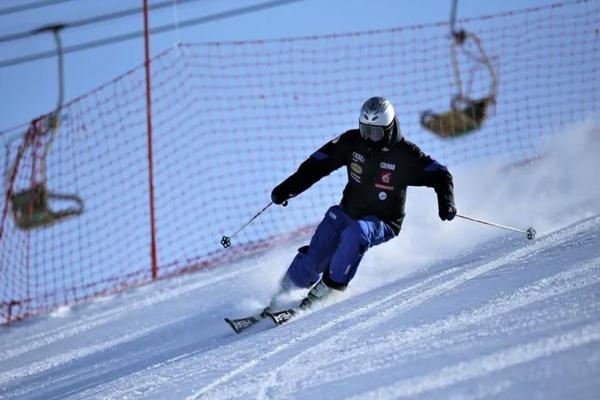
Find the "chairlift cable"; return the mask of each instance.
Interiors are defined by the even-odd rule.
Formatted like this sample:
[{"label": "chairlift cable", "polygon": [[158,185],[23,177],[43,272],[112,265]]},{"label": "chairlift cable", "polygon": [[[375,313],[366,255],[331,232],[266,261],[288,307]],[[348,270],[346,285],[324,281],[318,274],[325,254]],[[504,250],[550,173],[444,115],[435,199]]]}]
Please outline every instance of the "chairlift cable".
[{"label": "chairlift cable", "polygon": [[41,157],[41,165],[40,169],[42,182],[46,183],[46,160],[55,137],[61,123],[61,114],[64,97],[64,69],[62,44],[60,36],[60,30],[64,27],[59,25],[43,28],[47,31],[52,31],[54,38],[56,47],[57,59],[58,87],[58,98],[56,107],[54,113],[49,118],[49,138],[45,146],[43,154]]}]

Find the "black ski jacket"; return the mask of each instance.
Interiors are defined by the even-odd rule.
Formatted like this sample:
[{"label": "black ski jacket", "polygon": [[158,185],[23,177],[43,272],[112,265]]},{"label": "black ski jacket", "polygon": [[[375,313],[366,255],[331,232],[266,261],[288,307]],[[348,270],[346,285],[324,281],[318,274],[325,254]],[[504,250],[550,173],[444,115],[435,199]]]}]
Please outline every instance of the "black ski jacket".
[{"label": "black ski jacket", "polygon": [[343,166],[347,167],[348,182],[344,190],[340,208],[352,218],[359,219],[368,215],[374,215],[391,226],[395,233],[399,233],[403,219],[407,186],[426,186],[434,188],[437,194],[439,208],[454,206],[452,176],[447,168],[423,153],[418,146],[400,136],[390,147],[379,150],[371,149],[366,141],[362,139],[358,128],[346,132],[337,138],[327,143],[301,164],[297,171],[275,188],[273,192],[286,198],[297,196],[325,176]]}]

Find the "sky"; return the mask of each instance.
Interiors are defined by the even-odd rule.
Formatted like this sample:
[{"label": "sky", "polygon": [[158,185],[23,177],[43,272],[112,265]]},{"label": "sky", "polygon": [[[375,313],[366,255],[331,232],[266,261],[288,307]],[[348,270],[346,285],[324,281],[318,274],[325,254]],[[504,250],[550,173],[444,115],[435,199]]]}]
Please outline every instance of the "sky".
[{"label": "sky", "polygon": [[[151,36],[151,55],[157,54],[180,42],[231,41],[291,37],[360,31],[411,25],[449,20],[451,1],[430,0],[412,1],[388,0],[299,0],[263,10],[162,33]],[[39,115],[51,111],[56,105],[58,89],[56,58],[50,58],[17,65],[0,68],[0,85],[3,94],[0,100],[0,131],[24,124]],[[65,55],[65,101],[80,96],[134,67],[144,63],[144,41],[140,38]],[[121,0],[81,0],[59,1],[54,5],[16,13],[2,13],[3,10],[40,1],[5,0],[0,3],[0,37],[30,31],[50,24],[71,22],[141,6],[143,1]],[[177,25],[182,21],[263,4],[270,1],[216,0],[201,0],[180,4],[176,0],[172,0],[173,5],[150,13],[150,27]],[[70,46],[137,31],[143,28],[143,14],[136,15],[78,28],[66,29],[61,35],[64,47]],[[458,18],[472,17],[548,4],[552,0],[492,0],[488,1],[462,0],[458,2]],[[54,49],[54,40],[49,33],[22,39],[0,43],[0,62]],[[150,5],[165,1],[154,0]]]}]

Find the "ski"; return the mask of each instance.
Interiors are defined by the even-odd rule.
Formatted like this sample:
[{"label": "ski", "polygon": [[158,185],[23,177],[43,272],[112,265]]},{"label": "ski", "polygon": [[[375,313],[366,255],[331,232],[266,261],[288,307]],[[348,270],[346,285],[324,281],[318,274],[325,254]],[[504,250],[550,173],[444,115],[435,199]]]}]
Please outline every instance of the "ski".
[{"label": "ski", "polygon": [[266,312],[266,315],[269,316],[276,325],[279,326],[287,322],[291,319],[301,310],[298,306],[291,308],[279,311],[270,312]]},{"label": "ski", "polygon": [[236,319],[224,318],[225,322],[227,322],[234,331],[238,334],[244,331],[259,322],[263,319],[269,317],[274,322],[276,326],[280,326],[294,317],[299,311],[308,309],[312,302],[307,297],[297,306],[277,311],[271,311],[275,303],[271,300],[271,305],[262,310],[261,312],[255,315],[248,317]]},{"label": "ski", "polygon": [[271,309],[269,305],[268,307],[264,308],[261,312],[255,315],[247,317],[236,319],[224,318],[225,322],[227,322],[234,331],[238,334],[249,328],[259,322],[263,319],[267,317],[267,314]]},{"label": "ski", "polygon": [[227,322],[234,331],[238,334],[249,328],[257,323],[265,317],[262,313],[252,316],[243,318],[235,319],[224,318],[225,322]]},{"label": "ski", "polygon": [[300,307],[292,307],[292,308],[276,311],[268,311],[267,309],[259,314],[248,317],[236,319],[224,318],[224,319],[234,331],[238,334],[253,326],[265,318],[268,317],[274,322],[276,326],[280,326],[294,317],[301,309]]}]

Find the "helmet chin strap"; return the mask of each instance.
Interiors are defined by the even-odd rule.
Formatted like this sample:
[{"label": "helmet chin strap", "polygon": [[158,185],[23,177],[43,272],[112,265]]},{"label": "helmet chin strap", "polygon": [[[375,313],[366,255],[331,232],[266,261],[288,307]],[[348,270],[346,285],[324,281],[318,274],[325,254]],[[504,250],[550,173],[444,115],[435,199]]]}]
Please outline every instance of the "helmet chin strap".
[{"label": "helmet chin strap", "polygon": [[399,141],[403,138],[403,136],[400,130],[399,120],[395,116],[394,121],[394,128],[390,142],[390,145]]}]

